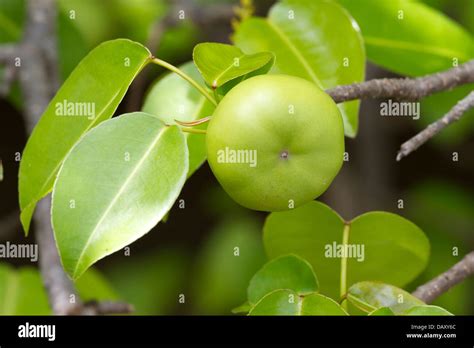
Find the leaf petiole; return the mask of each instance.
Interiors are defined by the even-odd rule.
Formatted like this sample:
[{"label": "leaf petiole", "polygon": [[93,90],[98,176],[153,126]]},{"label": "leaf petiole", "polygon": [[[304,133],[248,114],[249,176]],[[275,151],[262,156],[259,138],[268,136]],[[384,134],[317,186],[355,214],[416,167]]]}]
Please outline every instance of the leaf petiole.
[{"label": "leaf petiole", "polygon": [[187,81],[188,82],[194,87],[205,97],[215,106],[217,106],[217,102],[216,101],[206,89],[204,88],[193,79],[178,68],[169,63],[166,62],[156,57],[152,59],[152,62],[169,70],[177,74]]},{"label": "leaf petiole", "polygon": [[206,130],[192,128],[186,127],[180,127],[181,131],[194,134],[205,134],[207,133]]}]

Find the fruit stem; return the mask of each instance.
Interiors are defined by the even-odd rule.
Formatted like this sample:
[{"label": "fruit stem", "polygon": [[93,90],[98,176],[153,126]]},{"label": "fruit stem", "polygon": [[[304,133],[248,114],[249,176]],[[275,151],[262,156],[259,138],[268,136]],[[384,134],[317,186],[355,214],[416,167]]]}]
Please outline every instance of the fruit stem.
[{"label": "fruit stem", "polygon": [[190,126],[190,127],[202,124],[207,122],[210,121],[211,117],[212,116],[208,116],[197,120],[187,122],[185,121],[180,121],[175,119],[174,121],[178,124],[182,126]]},{"label": "fruit stem", "polygon": [[[340,297],[342,298],[346,296],[347,290],[347,258],[348,257],[344,256],[341,259],[341,264],[340,285]],[[349,223],[346,223],[344,227],[343,234],[343,238],[342,243],[344,250],[349,241],[349,237],[350,225]],[[346,301],[342,303],[343,308],[347,310],[347,301]]]},{"label": "fruit stem", "polygon": [[207,92],[208,91],[188,75],[178,68],[169,63],[166,62],[158,58],[154,57],[152,60],[152,62],[169,70],[177,74],[187,81],[188,82],[194,87],[205,97],[215,106],[217,106],[216,100]]},{"label": "fruit stem", "polygon": [[196,134],[205,134],[207,133],[206,130],[192,128],[186,127],[180,127],[180,129],[184,132]]}]

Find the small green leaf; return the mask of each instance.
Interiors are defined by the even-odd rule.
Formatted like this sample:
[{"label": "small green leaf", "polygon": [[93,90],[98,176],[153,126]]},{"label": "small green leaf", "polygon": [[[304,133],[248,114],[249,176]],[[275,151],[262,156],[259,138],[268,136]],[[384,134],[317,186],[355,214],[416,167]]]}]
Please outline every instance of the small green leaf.
[{"label": "small green leaf", "polygon": [[83,302],[92,301],[118,300],[119,296],[108,280],[104,276],[101,272],[94,268],[90,268],[75,282],[75,286],[79,295]]},{"label": "small green leaf", "polygon": [[[411,222],[400,216],[385,212],[372,212],[361,215],[350,222],[345,222],[337,213],[322,203],[313,201],[298,208],[283,212],[274,212],[268,216],[264,226],[264,244],[268,257],[273,258],[291,253],[297,255],[308,261],[316,269],[320,283],[320,292],[333,298],[341,296],[341,277],[345,278],[347,286],[368,279],[382,281],[400,286],[404,286],[420,274],[427,264],[429,256],[429,242],[423,232]],[[344,230],[348,239],[344,242]],[[347,265],[342,268],[344,259]]]},{"label": "small green leaf", "polygon": [[377,0],[339,0],[349,11],[361,28],[365,43],[369,60],[388,69],[401,74],[412,75],[423,75],[450,68],[457,62],[461,63],[470,59],[474,56],[472,39],[468,32],[457,23],[442,13],[418,1],[402,0],[381,1]]},{"label": "small green leaf", "polygon": [[51,101],[31,135],[24,150],[19,171],[19,192],[22,224],[26,234],[28,233],[30,222],[37,202],[51,191],[58,171],[67,154],[77,141],[89,130],[101,122],[112,116],[134,78],[150,60],[150,52],[140,44],[127,40],[120,39],[106,42],[98,46],[85,57],[71,74]]},{"label": "small green leaf", "polygon": [[292,290],[299,295],[306,295],[310,293],[318,291],[318,281],[310,264],[306,261],[294,255],[287,255],[271,260],[258,271],[251,280],[248,289],[248,299],[250,304],[256,304],[262,297],[271,292],[278,289],[287,289]]},{"label": "small green leaf", "polygon": [[420,306],[415,306],[402,313],[404,315],[427,316],[450,316],[454,315],[443,308],[442,308],[438,306],[430,305],[424,305]]},{"label": "small green leaf", "polygon": [[132,113],[118,117],[103,123],[86,134],[70,152],[60,170],[53,190],[52,207],[52,222],[59,251],[64,268],[75,280],[96,261],[124,247],[144,235],[159,222],[178,196],[184,183],[188,169],[188,155],[184,136],[176,126],[167,127],[155,117],[144,113]]},{"label": "small green leaf", "polygon": [[211,234],[195,261],[195,266],[193,274],[193,312],[206,315],[228,315],[233,308],[246,300],[246,288],[252,277],[265,262],[265,257],[260,236],[260,224],[250,216],[242,215],[238,219],[228,218],[217,225]]},{"label": "small green leaf", "polygon": [[[283,0],[274,5],[271,9],[267,19],[253,17],[245,20],[240,24],[234,36],[235,44],[247,53],[254,53],[264,51],[269,51],[275,53],[275,64],[270,73],[293,75],[304,78],[313,82],[322,88],[326,89],[340,85],[363,81],[365,72],[365,55],[363,42],[358,26],[347,12],[338,3],[321,0]],[[357,134],[359,101],[353,101],[338,105],[343,116],[346,135],[353,137]]]},{"label": "small green leaf", "polygon": [[[152,87],[146,96],[142,111],[153,115],[157,117],[166,124],[170,125],[175,124],[175,120],[186,122],[194,121],[198,119],[212,115],[214,107],[209,101],[184,79],[176,74],[172,73],[168,73],[164,77],[160,77]],[[202,164],[206,158],[205,135],[197,134],[185,133],[189,154],[189,168],[188,177],[192,175]],[[205,84],[197,69],[191,61],[179,67],[179,68],[192,78],[205,87]],[[203,129],[206,125],[194,127]]]},{"label": "small green leaf", "polygon": [[251,309],[252,307],[249,302],[246,302],[241,305],[232,309],[231,312],[235,314],[242,313],[248,313]]},{"label": "small green leaf", "polygon": [[347,300],[363,311],[369,312],[382,307],[389,307],[396,315],[406,311],[414,306],[425,305],[425,303],[407,292],[394,286],[378,282],[364,281],[355,284],[350,287],[347,294]]},{"label": "small green leaf", "polygon": [[291,290],[275,290],[265,296],[253,307],[249,313],[250,316],[273,315],[297,316],[302,315],[308,316],[313,315],[313,316],[320,315],[333,316],[348,315],[337,302],[329,298],[319,294],[313,293],[306,296],[300,296],[295,292]]},{"label": "small green leaf", "polygon": [[396,314],[388,307],[383,307],[376,309],[369,313],[368,315],[371,316],[393,316]]},{"label": "small green leaf", "polygon": [[23,267],[19,269],[15,269],[3,262],[0,266],[0,315],[47,315],[51,314],[46,293],[39,274],[36,269],[29,267]]},{"label": "small green leaf", "polygon": [[253,54],[244,54],[238,47],[231,45],[216,43],[201,43],[195,46],[193,53],[193,59],[196,65],[207,84],[214,89],[221,87],[231,80],[244,76],[264,67],[270,69],[274,58],[273,54],[269,52],[260,52]]}]

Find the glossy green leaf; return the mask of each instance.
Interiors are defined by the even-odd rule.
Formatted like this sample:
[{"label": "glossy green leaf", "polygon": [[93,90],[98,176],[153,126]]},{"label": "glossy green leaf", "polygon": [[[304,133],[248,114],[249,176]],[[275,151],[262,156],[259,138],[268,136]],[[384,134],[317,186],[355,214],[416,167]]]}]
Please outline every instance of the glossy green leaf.
[{"label": "glossy green leaf", "polygon": [[339,0],[349,11],[360,26],[365,41],[368,59],[375,63],[395,72],[408,75],[420,75],[442,70],[452,67],[456,59],[459,63],[472,59],[474,46],[472,38],[465,29],[442,13],[422,3],[409,0],[393,0],[389,1],[369,0]]},{"label": "glossy green leaf", "polygon": [[76,68],[62,86],[45,111],[30,137],[24,150],[19,173],[19,188],[21,215],[21,220],[27,234],[36,203],[44,196],[51,191],[57,173],[65,157],[80,137],[93,127],[112,116],[134,78],[150,59],[150,52],[140,44],[128,40],[120,39],[103,43],[89,53]]},{"label": "glossy green leaf", "polygon": [[175,126],[167,127],[155,117],[144,113],[131,113],[107,121],[87,133],[70,152],[60,170],[53,190],[52,207],[52,222],[59,251],[64,268],[74,279],[78,278],[87,268],[100,259],[124,247],[144,235],[159,222],[178,196],[184,183],[188,169],[188,156],[185,139],[179,128]]},{"label": "glossy green leaf", "polygon": [[[401,286],[405,285],[414,279],[426,266],[429,255],[429,243],[425,235],[416,225],[400,216],[385,212],[372,212],[364,214],[345,224],[342,218],[330,208],[322,203],[314,201],[293,210],[271,213],[266,220],[264,228],[264,244],[268,257],[273,258],[291,253],[298,255],[308,261],[316,271],[320,284],[320,292],[333,298],[338,298],[341,294],[341,272],[348,286],[357,282],[369,279],[381,281]],[[346,239],[347,248],[343,246],[344,235]],[[349,257],[342,257],[344,249]],[[346,267],[342,267],[344,259],[347,263]]]},{"label": "glossy green leaf", "polygon": [[414,306],[425,305],[425,303],[407,292],[394,286],[378,282],[364,281],[355,284],[350,287],[347,294],[347,300],[363,311],[369,312],[382,307],[389,307],[396,315],[406,311]]},{"label": "glossy green leaf", "polygon": [[86,302],[89,301],[105,301],[116,300],[120,299],[118,294],[108,279],[100,272],[94,268],[90,268],[75,282],[75,286],[80,297],[82,301]]},{"label": "glossy green leaf", "polygon": [[252,309],[252,305],[248,302],[246,302],[237,307],[233,308],[231,312],[235,314],[242,313],[247,313]]},{"label": "glossy green leaf", "polygon": [[318,291],[318,281],[310,264],[306,261],[295,255],[286,255],[272,260],[265,264],[253,277],[250,282],[248,289],[248,299],[251,304],[255,304],[265,295],[275,290],[282,289],[288,289],[293,291],[300,295],[306,295],[310,293]]},{"label": "glossy green leaf", "polygon": [[[236,45],[246,53],[254,53],[264,51],[269,51],[275,53],[275,64],[271,72],[279,74],[286,74],[298,76],[311,81],[325,89],[339,85],[362,81],[365,73],[365,54],[362,39],[357,25],[346,11],[336,3],[322,0],[282,0],[272,7],[267,19],[253,17],[243,21],[239,26],[233,38]],[[339,105],[344,120],[345,134],[352,137],[357,134],[359,101],[352,101]]]},{"label": "glossy green leaf", "polygon": [[193,297],[191,301],[194,313],[209,315],[228,315],[237,306],[246,300],[246,289],[251,278],[264,263],[265,259],[260,233],[261,226],[253,219],[246,214],[238,219],[227,219],[223,221],[212,231],[211,235],[204,245],[196,260],[194,274],[192,282],[193,286]]},{"label": "glossy green leaf", "polygon": [[18,269],[14,269],[5,262],[0,265],[0,315],[46,315],[51,314],[46,294],[39,274],[36,269],[29,267],[23,267]]},{"label": "glossy green leaf", "polygon": [[454,315],[443,308],[442,308],[438,306],[430,305],[424,305],[422,306],[415,306],[409,309],[402,314],[405,315],[426,316],[450,316]]},{"label": "glossy green leaf", "polygon": [[253,54],[245,54],[237,47],[232,45],[217,43],[201,43],[196,45],[193,51],[193,58],[194,62],[207,84],[214,89],[221,87],[228,82],[232,80],[246,75],[268,65],[268,70],[270,69],[274,59],[273,53],[267,52],[260,52]]},{"label": "glossy green leaf", "polygon": [[[175,73],[168,73],[154,84],[146,96],[142,110],[157,117],[166,124],[175,124],[175,120],[188,122],[212,115],[214,107],[208,100],[186,81]],[[189,152],[189,168],[188,177],[199,168],[206,158],[205,136],[201,134],[197,134],[185,133]],[[193,63],[189,62],[179,67],[184,72],[204,86],[206,85]],[[206,124],[196,127],[202,129],[206,127]]]},{"label": "glossy green leaf", "polygon": [[368,315],[371,316],[393,316],[396,314],[388,307],[383,307],[376,309],[369,313]]},{"label": "glossy green leaf", "polygon": [[303,297],[299,296],[296,292],[289,290],[275,290],[265,296],[253,307],[249,313],[251,316],[274,315],[296,316],[301,315],[328,315],[332,316],[347,315],[347,314],[338,303],[331,299],[322,295],[314,293]]}]

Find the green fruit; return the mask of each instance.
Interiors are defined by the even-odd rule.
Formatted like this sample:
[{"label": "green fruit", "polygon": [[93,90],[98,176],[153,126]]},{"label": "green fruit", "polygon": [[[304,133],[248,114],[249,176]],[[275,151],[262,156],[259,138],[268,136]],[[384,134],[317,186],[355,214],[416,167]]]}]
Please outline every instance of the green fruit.
[{"label": "green fruit", "polygon": [[227,94],[218,105],[209,124],[206,137],[208,161],[213,172],[224,189],[236,202],[250,209],[268,211],[286,210],[307,203],[322,194],[328,187],[340,169],[343,161],[344,137],[342,117],[337,106],[330,96],[309,81],[297,77],[282,75],[262,75],[251,78],[240,83]]}]

